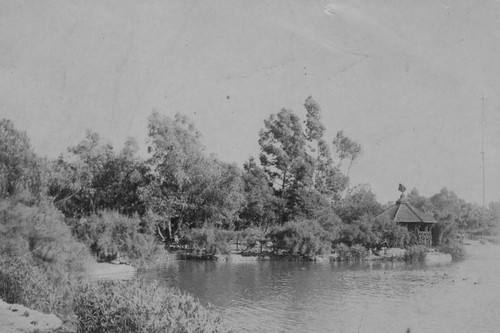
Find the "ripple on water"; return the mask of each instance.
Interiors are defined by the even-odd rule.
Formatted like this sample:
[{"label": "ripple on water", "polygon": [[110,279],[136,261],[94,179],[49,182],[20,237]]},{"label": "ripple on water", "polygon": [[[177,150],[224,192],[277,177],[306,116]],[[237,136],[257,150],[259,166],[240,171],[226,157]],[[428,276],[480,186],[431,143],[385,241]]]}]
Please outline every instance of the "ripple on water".
[{"label": "ripple on water", "polygon": [[264,262],[233,265],[225,263],[180,262],[155,276],[170,285],[174,285],[198,297],[202,302],[215,304],[221,311],[223,318],[239,332],[405,332],[408,327],[414,332],[497,332],[500,322],[500,288],[498,281],[500,274],[500,246],[472,249],[470,260],[456,264],[426,266],[421,264],[390,263],[359,263],[355,264],[337,263]]}]

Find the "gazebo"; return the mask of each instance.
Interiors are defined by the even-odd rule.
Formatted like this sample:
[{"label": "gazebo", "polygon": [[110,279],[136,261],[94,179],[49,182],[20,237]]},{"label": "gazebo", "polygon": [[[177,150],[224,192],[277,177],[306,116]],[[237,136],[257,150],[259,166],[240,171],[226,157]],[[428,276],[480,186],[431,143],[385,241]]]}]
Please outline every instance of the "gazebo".
[{"label": "gazebo", "polygon": [[402,193],[400,198],[396,202],[396,203],[387,209],[375,218],[375,220],[380,220],[389,221],[406,227],[416,238],[416,243],[430,246],[432,244],[431,227],[437,222],[434,218],[412,206],[409,202],[404,193],[405,187],[400,184],[399,189]]}]

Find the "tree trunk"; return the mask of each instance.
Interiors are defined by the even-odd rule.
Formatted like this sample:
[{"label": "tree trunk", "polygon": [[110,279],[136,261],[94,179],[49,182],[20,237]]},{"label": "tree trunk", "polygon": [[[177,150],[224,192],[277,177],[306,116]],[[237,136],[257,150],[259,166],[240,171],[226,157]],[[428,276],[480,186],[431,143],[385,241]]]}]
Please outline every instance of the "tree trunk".
[{"label": "tree trunk", "polygon": [[285,200],[285,196],[284,198],[285,193],[286,175],[286,169],[283,174],[282,185],[282,190],[281,197],[282,201],[281,206],[281,222],[284,223],[284,218]]},{"label": "tree trunk", "polygon": [[171,240],[172,238],[172,233],[171,220],[172,219],[168,218],[168,226],[167,224],[168,230],[168,239]]}]

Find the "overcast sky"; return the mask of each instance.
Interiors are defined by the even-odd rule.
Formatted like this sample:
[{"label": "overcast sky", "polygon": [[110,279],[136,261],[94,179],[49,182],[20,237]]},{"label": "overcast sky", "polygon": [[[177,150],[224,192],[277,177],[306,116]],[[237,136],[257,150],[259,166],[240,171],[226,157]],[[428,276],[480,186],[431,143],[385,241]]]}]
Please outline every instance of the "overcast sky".
[{"label": "overcast sky", "polygon": [[352,184],[369,183],[381,203],[398,199],[398,182],[429,196],[446,186],[468,201],[482,203],[481,126],[482,96],[485,110],[486,201],[499,201],[500,79],[500,1],[374,0],[367,1],[260,0],[153,0],[19,1],[1,0],[0,5],[0,118],[12,118],[17,128],[27,131],[38,154],[55,157],[83,138],[86,129],[97,131],[119,149],[127,136],[133,136],[141,143],[145,142],[147,117],[154,110],[167,115],[182,112],[191,118],[203,134],[206,149],[226,161],[241,164],[251,156],[259,156],[258,135],[265,118],[286,106],[304,116],[302,104],[310,94],[320,103],[330,140],[339,129],[362,144],[363,153],[351,172]]}]

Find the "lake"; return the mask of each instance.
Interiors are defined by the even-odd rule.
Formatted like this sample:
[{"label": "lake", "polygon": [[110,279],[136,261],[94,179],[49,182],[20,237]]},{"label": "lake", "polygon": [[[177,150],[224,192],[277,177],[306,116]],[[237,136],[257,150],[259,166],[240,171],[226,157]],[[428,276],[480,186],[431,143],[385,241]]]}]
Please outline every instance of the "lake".
[{"label": "lake", "polygon": [[500,246],[494,245],[467,246],[468,256],[464,262],[438,265],[426,265],[422,263],[385,262],[336,263],[286,262],[242,262],[175,261],[165,269],[138,273],[148,279],[161,281],[167,285],[177,287],[197,297],[205,304],[211,303],[219,310],[224,320],[237,332],[406,332],[409,327],[412,332],[500,332]]}]

